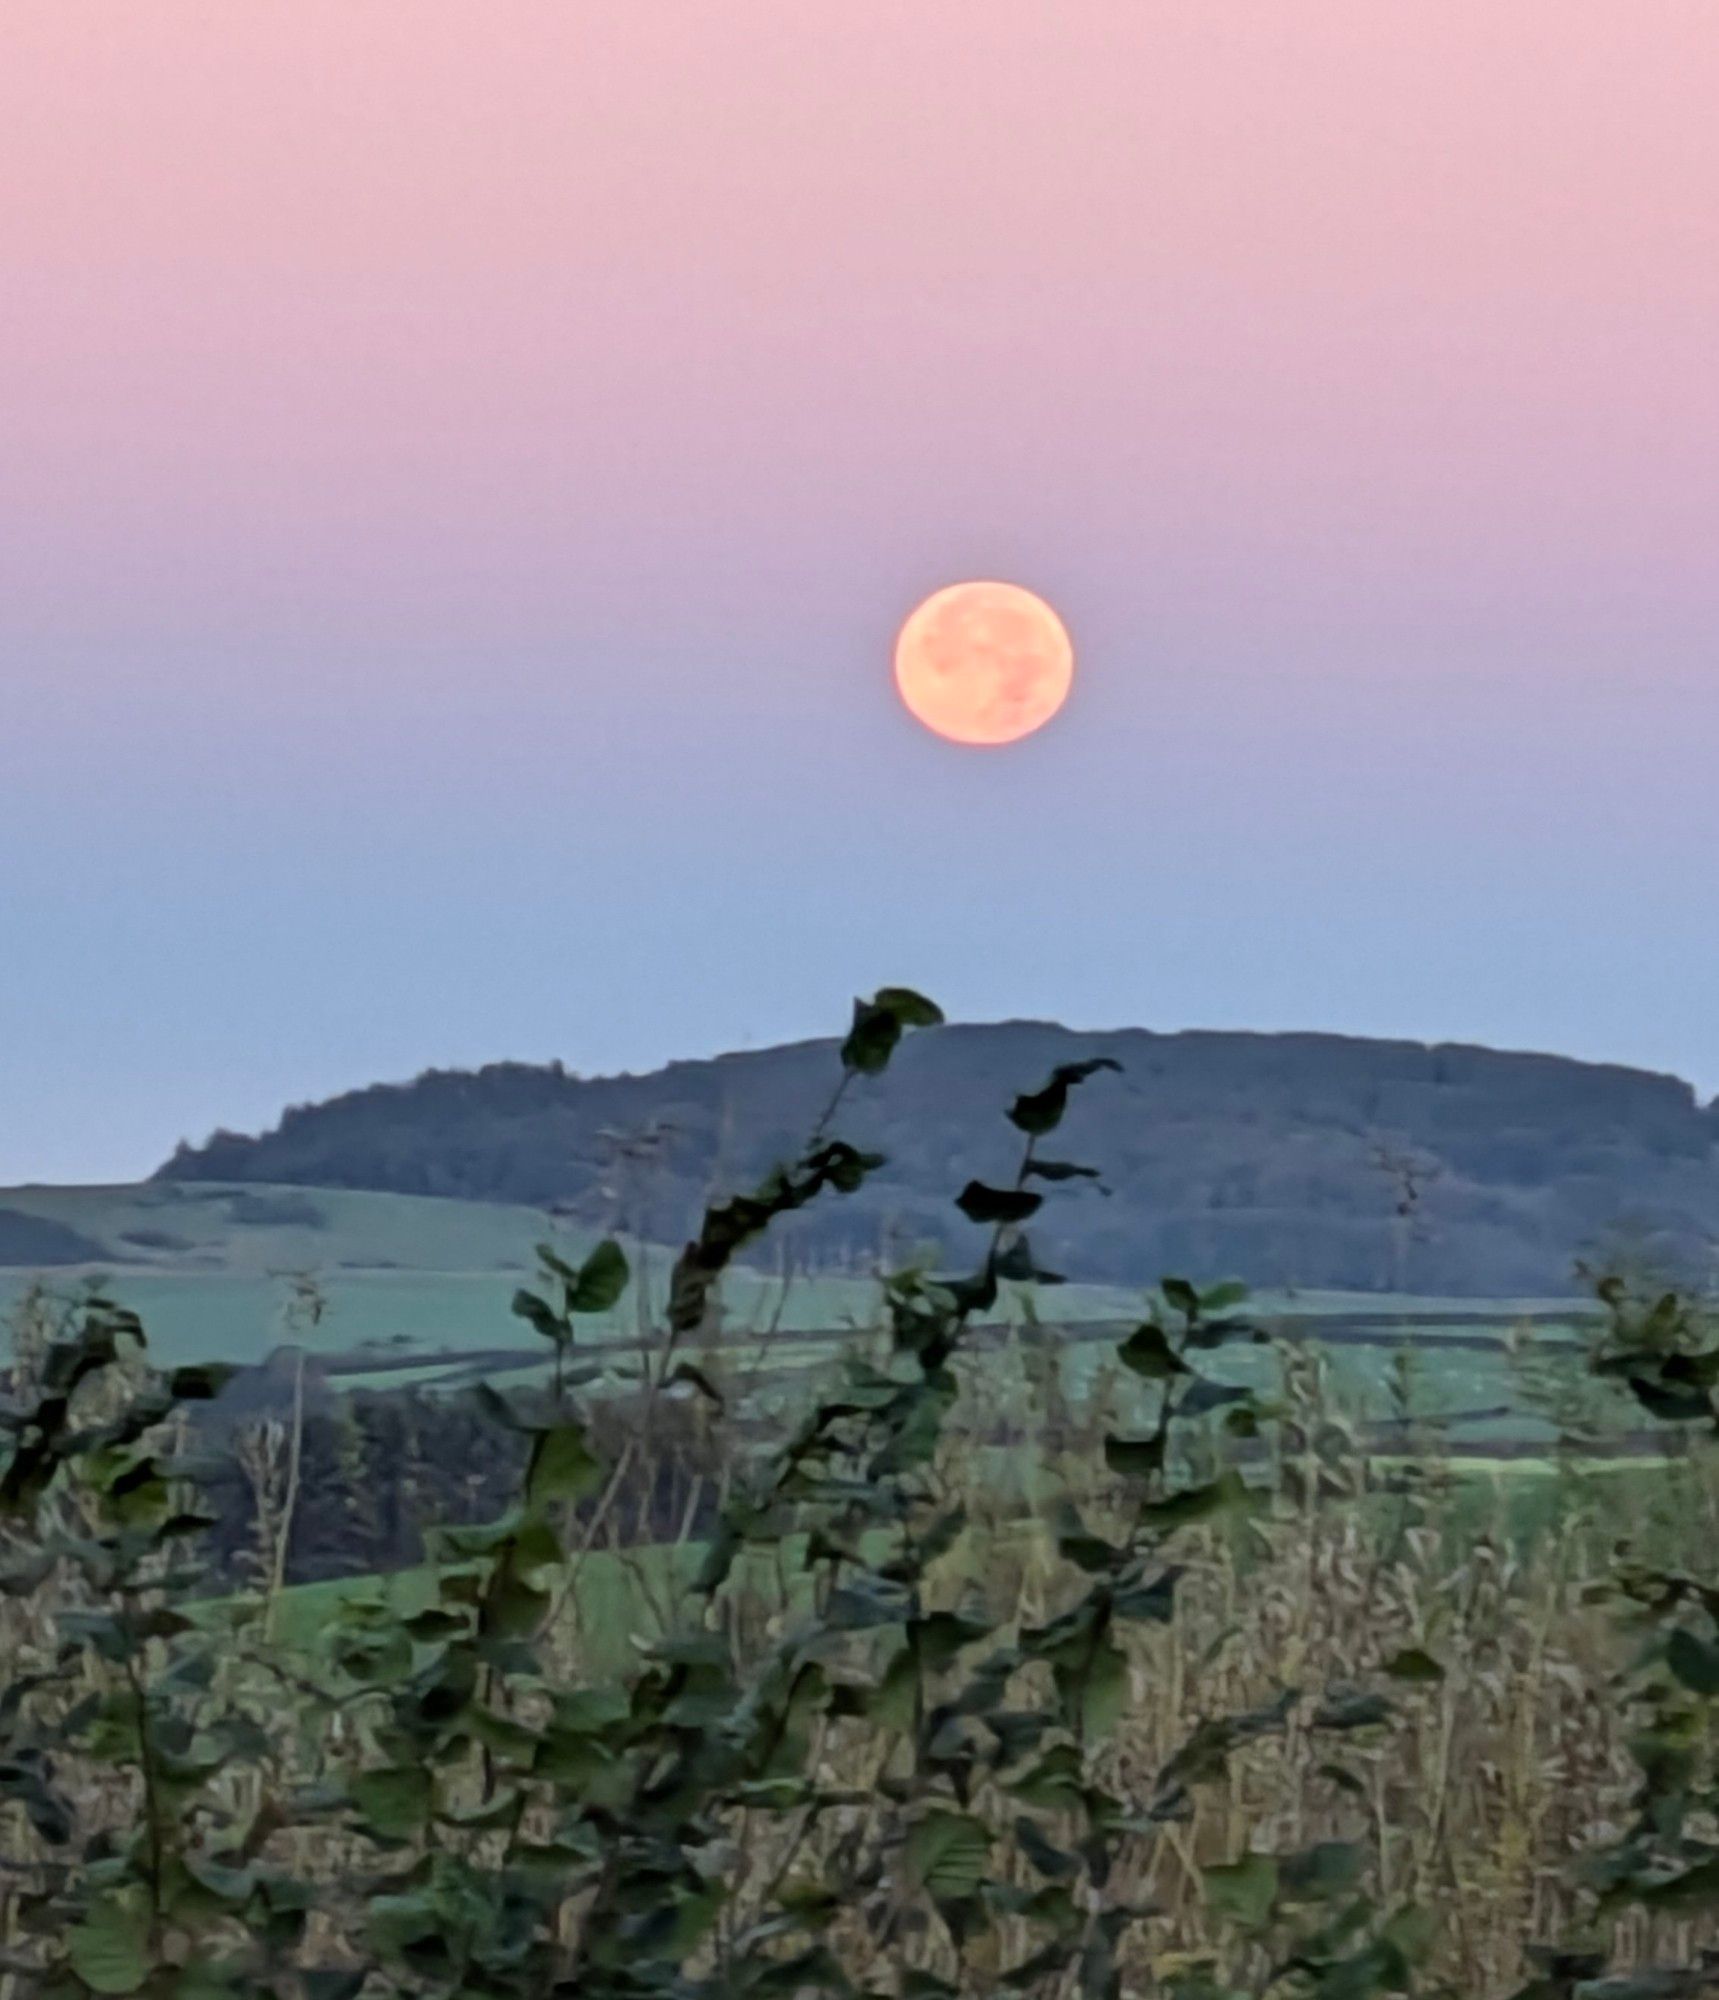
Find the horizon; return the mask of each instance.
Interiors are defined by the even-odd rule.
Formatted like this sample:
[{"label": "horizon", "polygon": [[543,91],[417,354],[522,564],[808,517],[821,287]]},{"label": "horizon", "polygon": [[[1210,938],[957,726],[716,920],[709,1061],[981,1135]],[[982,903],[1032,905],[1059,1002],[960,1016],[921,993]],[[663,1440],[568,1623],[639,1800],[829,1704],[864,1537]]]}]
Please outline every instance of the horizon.
[{"label": "horizon", "polygon": [[[533,1060],[499,1056],[469,1064],[426,1066],[411,1074],[376,1078],[339,1087],[320,1098],[286,1101],[266,1122],[247,1130],[217,1124],[199,1137],[185,1135],[137,1175],[115,1180],[49,1181],[28,1178],[0,1184],[3,1188],[126,1188],[149,1180],[183,1151],[197,1152],[218,1138],[256,1139],[274,1133],[288,1116],[372,1091],[405,1090],[432,1076],[476,1076],[494,1067],[561,1071],[571,1083],[595,1083],[649,1079],[673,1069],[816,1047],[839,1047],[840,1031],[751,1046],[671,1055],[645,1068],[583,1072],[559,1056]],[[1435,1052],[1466,1052],[1573,1065],[1676,1084],[1689,1091],[1696,1110],[1707,1111],[1719,1103],[1719,1093],[1703,1093],[1692,1080],[1673,1071],[1568,1055],[1554,1050],[1509,1047],[1449,1039],[1351,1035],[1316,1029],[1183,1028],[1161,1029],[1142,1025],[1082,1026],[1046,1018],[1001,1017],[992,1019],[950,1018],[940,1025],[945,1029],[1044,1029],[1082,1039],[1142,1035],[1164,1040],[1208,1037],[1354,1043]]]},{"label": "horizon", "polygon": [[[0,470],[0,1182],[120,1182],[216,1124],[246,1130],[349,1081],[510,1056],[609,1072],[815,1034],[888,971],[966,1016],[1103,1018],[1553,1051],[1719,1087],[1719,938],[1701,894],[1719,838],[1712,751],[1719,728],[1719,209],[1719,15],[1692,5],[1316,0],[1288,15],[1194,15],[1163,0],[1102,0],[1056,20],[1035,0],[894,1],[839,19],[776,0],[691,0],[668,15],[616,1],[482,22],[448,0],[396,11],[22,0],[0,76],[0,244],[10,448]],[[972,576],[1041,594],[1073,637],[1073,692],[1054,720],[1007,748],[967,749],[927,734],[896,696],[891,648],[916,603]]]}]

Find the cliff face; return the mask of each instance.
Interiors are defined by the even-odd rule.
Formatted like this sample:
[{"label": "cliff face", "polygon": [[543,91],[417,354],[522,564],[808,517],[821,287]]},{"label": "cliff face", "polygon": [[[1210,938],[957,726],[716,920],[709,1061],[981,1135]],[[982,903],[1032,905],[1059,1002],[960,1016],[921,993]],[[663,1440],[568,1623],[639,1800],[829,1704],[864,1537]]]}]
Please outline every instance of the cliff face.
[{"label": "cliff face", "polygon": [[[1015,1089],[1033,1087],[1055,1063],[1106,1054],[1124,1066],[1079,1092],[1055,1150],[1103,1169],[1106,1188],[1058,1192],[1034,1237],[1040,1260],[1079,1278],[1146,1281],[1167,1270],[1244,1274],[1255,1283],[1377,1287],[1480,1295],[1564,1290],[1577,1256],[1621,1246],[1660,1262],[1704,1260],[1719,1211],[1719,1121],[1675,1078],[1541,1055],[1314,1035],[1091,1033],[1021,1022],[948,1028],[909,1039],[888,1076],[853,1093],[840,1130],[890,1159],[861,1195],[802,1217],[793,1241],[811,1257],[860,1257],[933,1240],[960,1256],[970,1232],[948,1202],[966,1178],[1009,1171],[1013,1135],[1000,1116]],[[286,1113],[276,1131],[252,1139],[224,1133],[164,1165],[161,1177],[357,1187],[568,1206],[601,1222],[623,1204],[629,1226],[670,1241],[684,1234],[711,1187],[740,1185],[796,1146],[835,1075],[835,1044],[821,1041],[673,1065],[649,1075],[584,1080],[559,1069],[510,1064],[367,1089]],[[616,1166],[615,1141],[660,1128],[649,1157]]]}]

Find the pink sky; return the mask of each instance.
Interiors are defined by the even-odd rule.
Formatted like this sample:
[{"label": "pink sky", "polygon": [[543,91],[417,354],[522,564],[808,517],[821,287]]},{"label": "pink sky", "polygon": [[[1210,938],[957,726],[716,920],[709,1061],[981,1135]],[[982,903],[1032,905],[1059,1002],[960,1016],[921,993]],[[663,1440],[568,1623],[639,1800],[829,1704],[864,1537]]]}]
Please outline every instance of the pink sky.
[{"label": "pink sky", "polygon": [[[889,633],[920,593],[964,573],[1012,574],[1057,602],[1083,651],[1080,697],[1029,771],[1088,800],[1062,861],[1162,846],[1164,828],[1116,802],[1157,755],[1212,768],[1221,736],[1244,818],[1205,857],[1243,926],[1274,908],[1247,857],[1300,816],[1307,876],[1336,893],[1344,964],[1376,965],[1400,893],[1429,908],[1416,856],[1559,845],[1533,907],[1571,911],[1538,965],[1553,1004],[1523,1004],[1534,966],[1475,1001],[1488,938],[1427,959],[1415,986],[1165,987],[1100,925],[1067,939],[1067,991],[967,981],[964,1011],[1369,1028],[1550,1042],[1719,1074],[1696,1032],[1557,1000],[1583,963],[1575,910],[1624,863],[1688,883],[1686,840],[1709,841],[1719,554],[1719,9],[1689,0],[1308,0],[1276,7],[1123,0],[556,0],[477,7],[468,0],[11,0],[0,36],[0,766],[12,839],[89,787],[54,871],[13,880],[14,926],[49,966],[112,921],[146,952],[174,931],[215,964],[245,956],[248,923],[314,932],[376,785],[391,796],[395,899],[456,833],[523,882],[546,856],[609,881],[632,840],[628,897],[675,909],[678,852],[663,793],[754,836],[747,799],[916,794],[926,753],[886,706]],[[652,976],[644,957],[588,992],[579,1032],[474,996],[458,1021],[407,1008],[395,1040],[317,1014],[285,1055],[235,1040],[212,1070],[164,1005],[159,1037],[95,1011],[77,1043],[50,1035],[52,976],[0,1025],[136,1094],[125,1144],[142,1154],[217,1116],[239,1123],[291,1095],[444,1056],[561,1052],[590,1066],[823,1025],[857,971],[832,947],[785,999],[739,956],[701,1009],[647,1011],[635,1041],[604,1026]],[[221,865],[263,826],[301,829],[304,864],[248,906]],[[1631,797],[1671,783],[1664,842],[1608,803],[1621,846],[1595,847],[1593,795],[1622,761]],[[1401,811],[1407,888],[1344,875],[1382,812]],[[888,865],[933,880],[927,923],[973,887],[923,858],[931,826],[906,827]],[[855,955],[886,956],[899,895],[851,914]],[[63,1125],[76,1103],[13,1079],[14,1103]],[[140,924],[136,882],[188,883],[186,849],[203,873]],[[1130,910],[1144,934],[1171,919],[1183,881]],[[522,786],[532,795],[519,853],[496,828]],[[459,795],[458,826],[424,807],[423,773]],[[543,788],[577,769],[581,807],[558,819]],[[385,1013],[408,975],[378,959],[367,976]],[[765,887],[779,907],[820,892],[791,868]],[[1007,824],[1008,771],[969,807]]]}]

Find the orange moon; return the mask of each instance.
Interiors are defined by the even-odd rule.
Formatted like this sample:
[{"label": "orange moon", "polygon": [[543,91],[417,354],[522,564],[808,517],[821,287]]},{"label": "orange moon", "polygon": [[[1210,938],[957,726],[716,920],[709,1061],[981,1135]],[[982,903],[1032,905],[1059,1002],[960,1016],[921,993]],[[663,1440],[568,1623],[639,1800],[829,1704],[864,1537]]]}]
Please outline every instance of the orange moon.
[{"label": "orange moon", "polygon": [[1018,585],[988,580],[957,583],[935,592],[912,612],[898,635],[894,657],[895,683],[908,710],[930,730],[957,743],[994,746],[1016,741],[1039,729],[1061,709],[1071,689],[1074,667],[1073,647],[1060,618],[1044,600]]}]

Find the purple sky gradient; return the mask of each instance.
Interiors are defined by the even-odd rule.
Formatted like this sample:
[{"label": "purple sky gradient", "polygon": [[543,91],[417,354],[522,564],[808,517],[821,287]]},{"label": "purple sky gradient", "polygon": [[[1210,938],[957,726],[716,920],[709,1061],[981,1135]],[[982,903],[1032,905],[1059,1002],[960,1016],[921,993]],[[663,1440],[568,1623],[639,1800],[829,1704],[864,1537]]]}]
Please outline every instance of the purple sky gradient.
[{"label": "purple sky gradient", "polygon": [[[558,1055],[588,1071],[837,1028],[853,990],[908,979],[963,1016],[1050,1015],[1085,1025],[1314,1027],[1548,1047],[1719,1078],[1713,857],[1719,849],[1719,18],[1707,0],[1326,0],[1248,11],[1137,0],[884,0],[853,10],[782,0],[585,0],[568,7],[361,0],[15,0],[0,83],[0,1179],[129,1177],[212,1125],[268,1122],[284,1102],[434,1063]],[[999,753],[952,749],[900,714],[888,659],[898,619],[937,584],[987,573],[1016,578],[1056,604],[1080,653],[1071,706],[1041,737]]]}]

